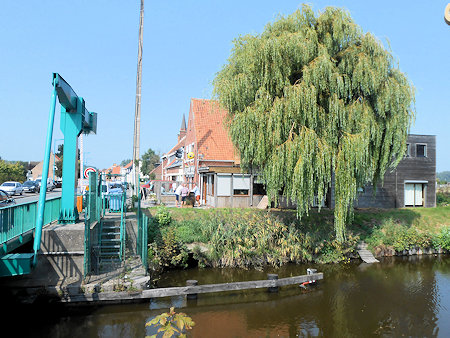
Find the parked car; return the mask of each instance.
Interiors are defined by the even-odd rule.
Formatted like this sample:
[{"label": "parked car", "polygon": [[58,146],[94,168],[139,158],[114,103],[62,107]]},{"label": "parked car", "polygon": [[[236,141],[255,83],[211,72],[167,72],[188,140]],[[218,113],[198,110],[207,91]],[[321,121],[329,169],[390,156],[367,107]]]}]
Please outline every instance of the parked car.
[{"label": "parked car", "polygon": [[[55,187],[51,179],[48,179],[47,182],[47,191],[53,191]],[[36,182],[38,182],[39,186],[39,190],[41,186],[41,179],[37,179]]]},{"label": "parked car", "polygon": [[5,191],[4,190],[0,190],[0,208],[3,207],[10,205],[15,204],[15,200]]},{"label": "parked car", "polygon": [[55,188],[61,188],[62,186],[62,180],[55,180],[54,182]]},{"label": "parked car", "polygon": [[23,187],[23,191],[26,192],[31,192],[35,193],[40,191],[40,184],[35,181],[30,180],[25,182],[24,181]]},{"label": "parked car", "polygon": [[22,195],[23,191],[23,187],[21,183],[12,181],[7,181],[9,182],[5,182],[0,186],[0,190],[1,189],[5,191],[10,195],[13,195],[18,194]]}]

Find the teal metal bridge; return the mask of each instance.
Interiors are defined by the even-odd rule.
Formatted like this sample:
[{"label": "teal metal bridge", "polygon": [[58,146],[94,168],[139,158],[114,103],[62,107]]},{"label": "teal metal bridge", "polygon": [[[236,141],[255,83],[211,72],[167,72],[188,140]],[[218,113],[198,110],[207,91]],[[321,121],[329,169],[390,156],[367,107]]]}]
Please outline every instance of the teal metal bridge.
[{"label": "teal metal bridge", "polygon": [[[0,276],[6,276],[26,274],[30,273],[33,254],[27,253],[17,254],[12,252],[23,245],[33,240],[37,218],[38,205],[38,201],[12,205],[0,209]],[[46,225],[58,220],[61,203],[61,197],[48,198],[45,203],[45,211],[43,217],[43,223]]]},{"label": "teal metal bridge", "polygon": [[[126,191],[120,191],[102,195],[101,188],[103,177],[97,173],[90,173],[89,180],[89,189],[84,198],[82,214],[85,227],[84,235],[84,277],[101,272],[101,267],[112,262],[119,266],[125,259],[126,231]],[[36,240],[36,221],[38,217],[38,201],[8,206],[0,209],[0,277],[22,275],[32,273],[34,253],[30,252],[24,252],[17,253],[23,245],[32,242],[34,246],[40,245]],[[137,214],[138,229],[137,238],[137,253],[141,259],[143,266],[147,268],[147,231],[148,219],[138,205]],[[61,208],[61,196],[46,199],[43,221],[44,226],[53,223],[58,222]],[[109,225],[111,218],[119,221]]]},{"label": "teal metal bridge", "polygon": [[[78,96],[66,81],[58,74],[54,72],[52,83],[53,87],[49,117],[42,176],[42,185],[40,192],[39,201],[8,206],[0,209],[0,277],[29,274],[36,267],[41,245],[42,227],[56,221],[60,224],[79,223],[75,186],[76,178],[77,146],[78,136],[82,133],[96,133],[97,125],[97,114],[87,111],[84,99]],[[89,182],[89,191],[86,196],[84,212],[85,233],[84,276],[93,273],[92,257],[101,253],[110,259],[115,258],[120,262],[124,260],[125,254],[126,233],[125,224],[126,209],[125,200],[126,191],[108,195],[103,195],[101,189],[103,178],[96,173],[90,173]],[[57,97],[61,106],[61,129],[64,135],[64,151],[62,195],[56,198],[46,198],[47,184],[56,102]],[[138,241],[137,246],[143,265],[147,267],[147,218],[138,207]],[[105,217],[109,213],[120,214],[120,225],[117,231],[112,232],[108,228],[105,235],[103,228]],[[33,242],[33,252],[24,252],[20,250],[25,244]]]}]

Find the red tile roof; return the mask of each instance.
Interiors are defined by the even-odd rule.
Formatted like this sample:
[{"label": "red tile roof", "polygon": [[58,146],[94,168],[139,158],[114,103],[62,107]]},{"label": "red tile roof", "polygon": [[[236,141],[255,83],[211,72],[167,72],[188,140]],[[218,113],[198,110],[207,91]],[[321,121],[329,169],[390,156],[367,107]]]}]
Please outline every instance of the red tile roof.
[{"label": "red tile roof", "polygon": [[[227,128],[224,124],[227,113],[226,110],[220,108],[218,102],[204,99],[191,99],[190,112],[189,111],[188,129],[186,139],[186,144],[195,142],[199,154],[203,154],[203,160],[224,160],[240,162],[239,157],[235,148],[230,139]],[[192,140],[191,133],[195,132],[195,140]]]},{"label": "red tile roof", "polygon": [[111,171],[111,174],[116,175],[120,175],[121,173],[121,167],[119,166],[114,166]]}]

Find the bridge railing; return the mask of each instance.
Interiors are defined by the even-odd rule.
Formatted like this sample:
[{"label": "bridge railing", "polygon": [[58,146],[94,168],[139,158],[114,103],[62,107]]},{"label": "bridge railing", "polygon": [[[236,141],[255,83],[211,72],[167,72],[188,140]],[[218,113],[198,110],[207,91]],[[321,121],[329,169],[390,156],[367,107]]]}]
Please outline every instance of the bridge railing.
[{"label": "bridge railing", "polygon": [[[23,243],[23,236],[26,234],[32,234],[32,232],[35,228],[38,211],[38,201],[34,201],[32,202],[22,203],[0,208],[0,254],[4,254],[8,253]],[[61,203],[61,197],[53,197],[46,200],[45,205],[44,220],[43,224],[46,225],[58,220]]]}]

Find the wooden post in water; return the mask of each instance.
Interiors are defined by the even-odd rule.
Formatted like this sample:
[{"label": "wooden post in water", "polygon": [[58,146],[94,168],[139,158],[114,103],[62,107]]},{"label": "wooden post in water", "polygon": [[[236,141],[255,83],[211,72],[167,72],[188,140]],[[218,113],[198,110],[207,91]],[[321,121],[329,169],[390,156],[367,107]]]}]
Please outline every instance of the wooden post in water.
[{"label": "wooden post in water", "polygon": [[[268,274],[267,277],[268,280],[278,280],[278,274]],[[278,286],[274,286],[276,287],[270,287],[268,288],[268,292],[273,293],[278,292]]]},{"label": "wooden post in water", "polygon": [[[196,286],[198,285],[198,281],[196,280],[187,280],[186,282],[186,286]],[[191,293],[187,294],[187,300],[192,300],[197,299],[197,293]]]}]

